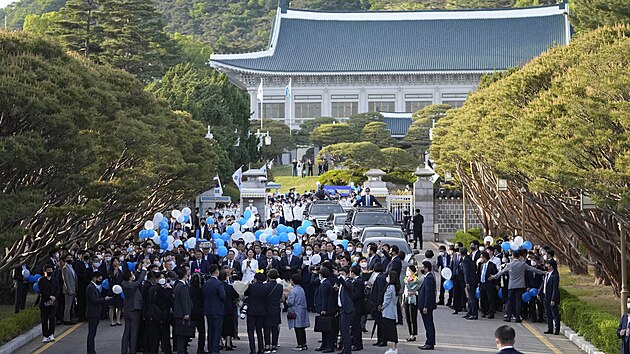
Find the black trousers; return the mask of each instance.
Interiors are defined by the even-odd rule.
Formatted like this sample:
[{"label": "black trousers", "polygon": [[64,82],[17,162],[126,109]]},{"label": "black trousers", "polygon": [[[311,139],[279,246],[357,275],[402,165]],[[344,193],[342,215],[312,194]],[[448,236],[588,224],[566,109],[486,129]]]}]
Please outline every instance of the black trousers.
[{"label": "black trousers", "polygon": [[97,328],[100,321],[100,318],[96,317],[90,317],[88,318],[87,319],[88,325],[87,348],[87,354],[91,354],[95,353],[95,337],[97,332]]},{"label": "black trousers", "polygon": [[[446,291],[443,286],[446,280],[444,277],[440,277],[440,283],[439,302],[444,304]],[[453,292],[452,288],[449,292],[448,290],[449,297],[448,304],[452,303],[453,299]]]},{"label": "black trousers", "polygon": [[417,245],[419,242],[419,248],[422,249],[423,249],[423,245],[422,232],[421,230],[419,231],[414,230],[413,232],[414,238],[414,248],[418,248]]},{"label": "black trousers", "polygon": [[386,343],[383,333],[381,324],[382,314],[380,311],[375,311],[373,314],[374,322],[377,327],[377,343]]},{"label": "black trousers", "polygon": [[481,296],[480,301],[482,313],[489,315],[494,315],[496,310],[495,306],[496,302],[495,297],[497,297],[496,290],[492,281],[487,283],[480,283],[480,294]]},{"label": "black trousers", "polygon": [[307,345],[306,334],[306,328],[294,328],[296,336],[297,344],[297,346],[305,346]]},{"label": "black trousers", "polygon": [[422,318],[425,329],[426,335],[426,340],[425,345],[435,346],[435,328],[433,318],[433,310],[428,310],[427,314],[422,313]]},{"label": "black trousers", "polygon": [[15,312],[16,314],[20,311],[25,309],[26,301],[27,294],[29,289],[29,285],[28,283],[20,282],[16,282],[15,305]]},{"label": "black trousers", "polygon": [[162,352],[168,354],[172,354],[172,349],[170,341],[170,325],[168,321],[161,322],[157,321],[149,320],[147,329],[149,334],[148,339],[149,343],[149,347],[145,348],[145,352],[153,354],[157,354],[159,349],[160,343],[161,341],[162,347]]},{"label": "black trousers", "polygon": [[204,349],[206,344],[205,342],[206,340],[206,335],[205,320],[204,315],[198,314],[193,314],[192,313],[191,318],[195,322],[198,335],[198,346],[197,353],[204,353]]},{"label": "black trousers", "polygon": [[350,313],[346,313],[345,311],[341,311],[339,323],[343,346],[343,353],[350,354],[352,345],[351,329],[352,321],[354,316],[354,312]]},{"label": "black trousers", "polygon": [[529,303],[529,314],[533,321],[543,321],[546,310],[542,301],[537,297],[532,297],[532,298]]},{"label": "black trousers", "polygon": [[278,343],[279,335],[279,326],[266,326],[263,328],[264,332],[264,342],[267,347],[272,346],[277,347]]},{"label": "black trousers", "polygon": [[44,337],[48,337],[54,334],[56,322],[56,316],[57,306],[40,306],[40,314],[42,325],[42,334]]},{"label": "black trousers", "polygon": [[[263,328],[265,316],[253,316],[247,315],[247,329],[248,337],[249,341],[250,353],[261,353],[264,351]],[[258,345],[258,352],[256,349],[256,341],[253,334],[256,334]]]},{"label": "black trousers", "polygon": [[546,312],[548,328],[548,331],[552,331],[559,332],[560,328],[560,317],[558,305],[556,302],[552,307],[551,300],[547,301],[545,298],[544,305]]},{"label": "black trousers", "polygon": [[416,304],[404,304],[405,312],[405,316],[408,327],[409,334],[412,336],[416,336],[418,333],[418,327],[417,322],[418,318],[418,308]]},{"label": "black trousers", "polygon": [[77,303],[76,310],[79,321],[82,322],[86,320],[86,314],[87,302],[86,293],[87,283],[79,282],[77,290],[76,299]]},{"label": "black trousers", "polygon": [[522,300],[522,296],[526,288],[518,288],[516,289],[508,289],[508,307],[507,311],[508,319],[510,319],[513,314],[516,320],[521,320]]},{"label": "black trousers", "polygon": [[[354,346],[359,347],[363,347],[362,340],[362,327],[361,323],[362,315],[359,313],[355,312],[355,313],[352,320],[352,326],[351,330],[352,342]],[[355,308],[357,308],[356,305]]]},{"label": "black trousers", "polygon": [[472,317],[478,317],[478,300],[475,293],[476,291],[476,284],[470,286],[468,290],[467,314]]},{"label": "black trousers", "polygon": [[462,311],[464,304],[463,306],[465,296],[464,289],[464,284],[459,279],[459,275],[457,276],[453,276],[452,280],[453,286],[453,295],[454,297],[453,302],[453,306],[455,311]]}]

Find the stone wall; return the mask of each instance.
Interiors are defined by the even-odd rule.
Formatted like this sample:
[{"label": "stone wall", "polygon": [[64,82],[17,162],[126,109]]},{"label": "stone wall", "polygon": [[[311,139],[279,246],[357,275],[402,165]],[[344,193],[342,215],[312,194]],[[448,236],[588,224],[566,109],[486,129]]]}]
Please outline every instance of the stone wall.
[{"label": "stone wall", "polygon": [[[439,225],[439,234],[440,240],[450,239],[454,237],[455,232],[463,229],[463,205],[461,197],[435,197],[434,216],[435,223]],[[467,210],[467,219],[468,228],[483,228],[478,218],[473,209],[473,207],[468,201]]]}]

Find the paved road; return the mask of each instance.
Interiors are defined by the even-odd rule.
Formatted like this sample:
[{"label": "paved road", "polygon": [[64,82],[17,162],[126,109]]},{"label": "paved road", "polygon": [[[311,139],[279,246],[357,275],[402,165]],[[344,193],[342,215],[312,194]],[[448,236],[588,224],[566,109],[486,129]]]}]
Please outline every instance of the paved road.
[{"label": "paved road", "polygon": [[[436,353],[495,353],[494,330],[504,324],[500,315],[492,320],[484,319],[469,321],[461,318],[462,315],[451,315],[452,311],[444,306],[439,306],[434,315],[437,334]],[[517,324],[512,321],[511,325],[516,329],[516,348],[525,353],[540,354],[578,353],[582,351],[564,336],[551,336],[543,334],[546,329],[546,324],[525,322]],[[35,339],[16,353],[73,354],[86,352],[87,324],[78,324],[73,326],[58,326],[56,332],[57,342],[42,345],[41,338]],[[99,354],[119,353],[123,327],[110,327],[108,321],[101,321],[96,340],[96,349]],[[402,340],[399,344],[399,354],[422,352],[417,347],[422,344],[425,338],[421,320],[419,317],[419,332],[418,341],[409,344],[403,340],[409,336],[406,326],[398,326],[398,337]],[[279,353],[292,353],[291,347],[295,346],[295,334],[283,324],[281,328]],[[233,353],[249,353],[245,321],[239,320],[239,329],[241,340],[233,343],[239,347]],[[359,352],[365,354],[383,354],[387,348],[378,348],[371,345],[374,341],[369,338],[369,332],[363,335],[365,350]],[[311,327],[307,332],[309,352],[313,352],[318,345],[320,334],[313,332]],[[196,340],[193,341],[188,353],[196,353]],[[367,325],[368,329],[373,328],[370,320]],[[311,324],[314,324],[314,315],[311,315]]]}]

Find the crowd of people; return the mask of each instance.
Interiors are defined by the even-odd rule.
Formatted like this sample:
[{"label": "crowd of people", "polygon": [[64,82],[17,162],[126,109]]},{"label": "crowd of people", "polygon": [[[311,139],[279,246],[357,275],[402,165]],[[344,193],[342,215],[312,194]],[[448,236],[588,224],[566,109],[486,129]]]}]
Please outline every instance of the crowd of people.
[{"label": "crowd of people", "polygon": [[[113,326],[124,326],[120,353],[147,352],[186,353],[190,341],[196,338],[198,354],[235,350],[233,339],[239,339],[238,319],[246,322],[250,353],[273,353],[277,351],[280,328],[284,321],[295,333],[295,351],[307,350],[307,327],[321,334],[321,346],[313,349],[325,353],[359,351],[363,349],[363,333],[369,332],[366,322],[373,320],[374,346],[388,347],[386,354],[398,353],[398,326],[405,320],[409,333],[408,342],[416,341],[420,314],[426,340],[419,349],[432,350],[437,344],[432,314],[439,304],[451,306],[455,315],[466,310],[465,319],[492,318],[505,308],[504,321],[531,319],[535,322],[547,319],[548,333],[559,334],[559,277],[553,251],[546,247],[508,251],[498,243],[473,241],[466,247],[461,243],[440,247],[438,255],[428,249],[422,257],[404,254],[395,244],[363,244],[357,240],[343,242],[324,233],[293,232],[303,224],[303,210],[315,197],[291,193],[270,198],[270,213],[263,219],[251,204],[242,210],[234,203],[192,214],[187,222],[168,219],[168,234],[176,241],[169,251],[150,238],[138,239],[136,235],[121,242],[93,245],[74,244],[51,251],[36,283],[41,311],[43,342],[54,341],[55,324],[75,324],[74,319],[88,322],[87,353],[95,353],[95,340],[99,322],[104,318]],[[226,254],[220,255],[213,236],[230,231],[257,231],[256,240],[230,237]],[[26,264],[15,270],[14,278],[20,291],[16,292],[16,311],[23,307],[30,269]],[[274,234],[289,231],[296,239],[275,242],[264,241],[262,236]],[[239,221],[246,210],[252,215],[251,222],[242,225]],[[309,318],[309,311],[316,314],[314,324]],[[194,247],[189,247],[188,239],[195,239]]]}]

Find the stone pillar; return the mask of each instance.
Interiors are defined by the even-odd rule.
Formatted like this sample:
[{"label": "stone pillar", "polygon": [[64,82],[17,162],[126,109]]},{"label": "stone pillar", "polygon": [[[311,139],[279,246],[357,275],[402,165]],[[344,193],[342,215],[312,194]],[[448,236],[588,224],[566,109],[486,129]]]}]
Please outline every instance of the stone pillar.
[{"label": "stone pillar", "polygon": [[370,169],[364,174],[368,179],[364,184],[364,188],[370,188],[370,192],[373,196],[378,198],[382,205],[386,205],[386,200],[389,193],[388,188],[387,190],[386,182],[382,181],[382,177],[386,175],[386,173],[379,169]]},{"label": "stone pillar", "polygon": [[245,179],[242,184],[240,203],[241,203],[241,211],[244,212],[248,206],[255,206],[263,221],[266,217],[267,198],[266,187],[266,179],[264,174],[265,173],[258,169],[250,169],[242,174],[244,179]]},{"label": "stone pillar", "polygon": [[414,184],[414,215],[415,213],[415,209],[420,209],[420,213],[423,215],[424,219],[422,234],[425,241],[432,240],[434,239],[434,188],[432,180],[434,173],[433,171],[425,167],[424,168],[418,167],[415,173],[417,180]]}]

